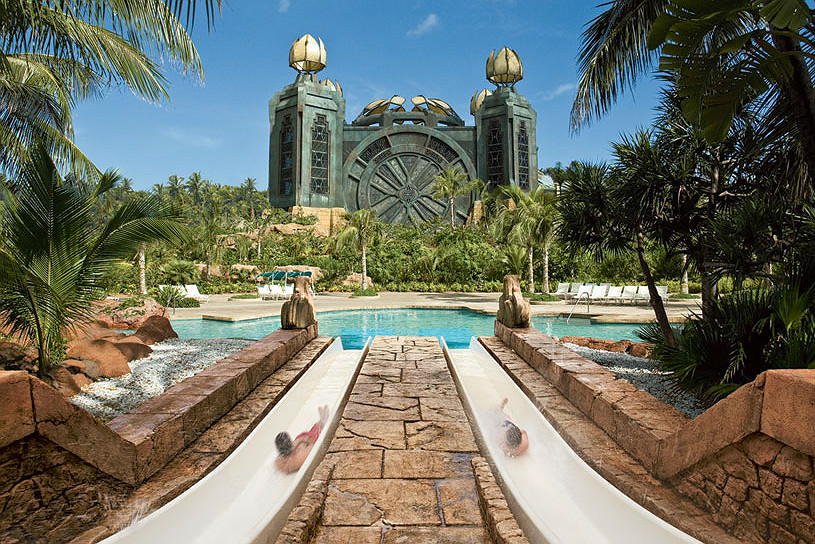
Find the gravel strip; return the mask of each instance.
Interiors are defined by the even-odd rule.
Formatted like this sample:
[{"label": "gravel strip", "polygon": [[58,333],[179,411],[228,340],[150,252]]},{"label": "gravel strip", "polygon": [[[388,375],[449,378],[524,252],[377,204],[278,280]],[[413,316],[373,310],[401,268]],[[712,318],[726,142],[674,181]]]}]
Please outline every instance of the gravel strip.
[{"label": "gravel strip", "polygon": [[659,370],[656,361],[645,358],[634,357],[628,354],[611,352],[584,347],[569,343],[564,343],[565,346],[585,357],[605,367],[618,377],[628,381],[638,388],[649,393],[659,400],[676,408],[693,419],[705,411],[705,406],[696,396],[690,393],[675,390],[673,383],[669,377],[669,373]]},{"label": "gravel strip", "polygon": [[108,421],[135,408],[150,398],[160,394],[173,385],[201,371],[226,356],[251,344],[254,340],[238,339],[172,339],[152,345],[153,353],[149,356],[129,363],[132,372],[121,377],[101,380],[85,386],[80,393],[70,398],[70,402],[86,410],[95,417],[104,421]]}]

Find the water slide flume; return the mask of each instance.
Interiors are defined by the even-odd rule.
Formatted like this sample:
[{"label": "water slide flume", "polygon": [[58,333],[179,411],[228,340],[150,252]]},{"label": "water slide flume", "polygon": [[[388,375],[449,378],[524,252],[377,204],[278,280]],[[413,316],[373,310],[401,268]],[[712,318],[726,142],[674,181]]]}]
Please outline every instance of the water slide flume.
[{"label": "water slide flume", "polygon": [[[186,491],[159,509],[120,532],[102,542],[110,544],[208,543],[253,544],[273,542],[320,460],[339,420],[339,414],[361,364],[365,350],[344,350],[338,338],[312,365],[231,455],[207,475]],[[274,463],[277,456],[275,437],[280,431],[288,431],[292,437],[310,428],[318,419],[318,406],[329,405],[329,418],[326,426],[302,467],[296,473],[285,474],[276,469]]]},{"label": "water slide flume", "polygon": [[[600,476],[573,451],[524,394],[478,342],[473,337],[469,349],[446,350],[451,362],[452,372],[465,406],[471,415],[484,452],[498,471],[506,497],[519,523],[532,543],[556,544],[660,544],[699,543],[699,541],[675,528],[633,501]],[[530,445],[527,453],[515,458],[508,457],[500,448],[498,427],[503,420],[499,407],[503,398],[508,398],[507,411],[510,419],[519,427],[527,431]]]}]

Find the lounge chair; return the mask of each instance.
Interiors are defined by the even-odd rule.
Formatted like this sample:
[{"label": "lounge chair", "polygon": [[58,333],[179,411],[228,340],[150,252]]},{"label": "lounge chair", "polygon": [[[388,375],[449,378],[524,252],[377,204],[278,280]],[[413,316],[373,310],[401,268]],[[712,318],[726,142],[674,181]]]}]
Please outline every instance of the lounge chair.
[{"label": "lounge chair", "polygon": [[206,302],[210,296],[200,293],[196,284],[184,284],[185,297],[189,298],[193,298],[201,302]]},{"label": "lounge chair", "polygon": [[576,297],[579,291],[583,284],[575,282],[576,283],[571,283],[571,287],[566,294],[565,297],[566,301]]},{"label": "lounge chair", "polygon": [[608,292],[602,300],[607,303],[614,302],[622,302],[622,296],[623,286],[609,286]]},{"label": "lounge chair", "polygon": [[609,286],[608,284],[600,284],[594,286],[589,294],[589,298],[591,302],[595,302],[600,301],[604,299],[608,290]]},{"label": "lounge chair", "polygon": [[620,302],[623,303],[627,300],[634,302],[637,292],[638,285],[637,287],[636,285],[632,286],[627,285],[623,287],[622,292],[620,296]]},{"label": "lounge chair", "polygon": [[569,285],[571,285],[567,282],[565,283],[558,283],[557,290],[551,295],[561,298],[565,298],[569,290]]},{"label": "lounge chair", "polygon": [[589,297],[595,285],[592,283],[586,283],[588,284],[583,284],[578,289],[576,294],[568,299],[569,300],[577,301],[583,298]]},{"label": "lounge chair", "polygon": [[266,300],[272,296],[269,284],[257,284],[257,294],[262,300]]},{"label": "lounge chair", "polygon": [[658,285],[660,286],[656,286],[657,291],[659,295],[663,302],[667,302],[668,298],[668,286],[662,285]]},{"label": "lounge chair", "polygon": [[647,285],[639,285],[637,291],[637,292],[633,300],[634,304],[642,302],[648,303],[650,300],[650,293]]}]

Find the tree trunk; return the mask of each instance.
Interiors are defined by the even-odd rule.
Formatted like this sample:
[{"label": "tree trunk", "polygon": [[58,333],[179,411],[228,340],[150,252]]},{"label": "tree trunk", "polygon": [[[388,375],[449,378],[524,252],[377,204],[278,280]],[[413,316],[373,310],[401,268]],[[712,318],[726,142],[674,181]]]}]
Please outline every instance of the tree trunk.
[{"label": "tree trunk", "polygon": [[145,244],[141,244],[140,247],[138,260],[139,274],[140,294],[145,295],[147,294],[146,282],[145,263]]},{"label": "tree trunk", "polygon": [[544,293],[550,293],[549,278],[549,247],[544,247],[543,254],[543,289],[542,289]]},{"label": "tree trunk", "polygon": [[[785,98],[789,100],[798,131],[798,138],[801,145],[803,158],[807,166],[807,178],[811,187],[815,173],[815,92],[809,70],[805,61],[799,44],[789,36],[773,32],[773,42],[777,49],[783,53],[788,53],[792,68],[792,73],[789,80],[782,82],[782,91]],[[780,29],[771,28],[774,32]]]},{"label": "tree trunk", "polygon": [[362,290],[367,290],[367,259],[366,246],[362,244]]},{"label": "tree trunk", "polygon": [[662,300],[658,293],[648,264],[645,257],[644,241],[642,232],[637,232],[637,253],[641,268],[644,274],[650,297],[650,303],[655,313],[655,316],[663,336],[666,345],[670,347],[676,347],[676,340],[672,329]]},{"label": "tree trunk", "polygon": [[454,210],[455,202],[455,198],[450,196],[449,201],[450,212],[451,228],[455,230],[455,208]]},{"label": "tree trunk", "polygon": [[533,257],[533,248],[530,246],[528,249],[528,274],[529,292],[534,294],[535,292],[534,278]]},{"label": "tree trunk", "polygon": [[262,228],[260,227],[258,228],[257,243],[257,255],[258,261],[261,257],[261,238]]},{"label": "tree trunk", "polygon": [[680,294],[688,294],[689,292],[688,280],[687,265],[687,254],[682,253],[682,270],[680,282]]},{"label": "tree trunk", "polygon": [[[704,234],[701,240],[701,262],[702,304],[702,315],[705,316],[706,309],[710,303],[714,301],[718,296],[717,281],[712,274],[710,261],[711,259],[708,234]],[[717,215],[717,211],[718,201],[717,197],[720,189],[720,169],[719,154],[720,148],[716,148],[712,153],[714,162],[711,173],[711,182],[707,208],[707,218],[710,222],[714,221]]]}]

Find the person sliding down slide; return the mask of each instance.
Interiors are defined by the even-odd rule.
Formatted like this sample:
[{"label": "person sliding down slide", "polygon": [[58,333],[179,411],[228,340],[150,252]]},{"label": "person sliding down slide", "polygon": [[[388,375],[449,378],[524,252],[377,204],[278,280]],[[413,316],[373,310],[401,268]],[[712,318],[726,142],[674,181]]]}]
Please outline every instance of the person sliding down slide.
[{"label": "person sliding down slide", "polygon": [[275,462],[276,468],[285,473],[291,473],[296,472],[300,468],[314,446],[328,419],[329,407],[325,405],[318,408],[319,417],[319,421],[313,425],[309,431],[298,434],[292,442],[289,434],[285,431],[278,434],[275,439],[275,443],[279,454]]},{"label": "person sliding down slide", "polygon": [[500,447],[508,457],[516,457],[524,453],[529,447],[527,432],[518,428],[509,418],[509,416],[504,412],[508,399],[504,398],[501,403],[499,412],[501,420],[499,424],[500,430],[499,439]]}]

